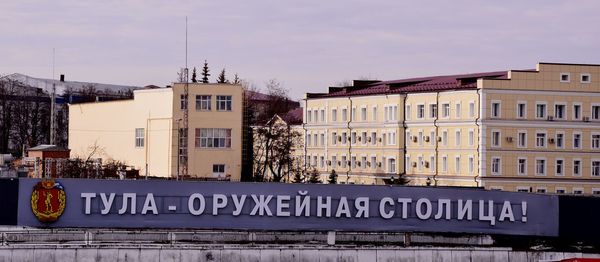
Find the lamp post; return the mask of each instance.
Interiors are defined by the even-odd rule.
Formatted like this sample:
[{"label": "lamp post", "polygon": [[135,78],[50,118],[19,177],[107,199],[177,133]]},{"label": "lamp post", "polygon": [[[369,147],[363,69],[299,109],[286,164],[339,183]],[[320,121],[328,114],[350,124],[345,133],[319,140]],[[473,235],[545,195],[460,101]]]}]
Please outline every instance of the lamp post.
[{"label": "lamp post", "polygon": [[429,177],[427,177],[426,182],[426,186],[430,186],[431,184],[431,178]]}]

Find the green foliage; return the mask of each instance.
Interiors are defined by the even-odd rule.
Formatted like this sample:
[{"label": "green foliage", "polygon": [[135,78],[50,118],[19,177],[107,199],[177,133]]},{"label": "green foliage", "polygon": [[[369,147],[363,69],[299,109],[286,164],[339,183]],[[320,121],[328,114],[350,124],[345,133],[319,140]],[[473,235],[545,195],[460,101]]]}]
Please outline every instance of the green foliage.
[{"label": "green foliage", "polygon": [[332,169],[329,175],[328,182],[330,184],[337,184],[337,178],[338,176],[335,170],[333,169]]},{"label": "green foliage", "polygon": [[223,68],[219,75],[217,79],[217,83],[227,83],[230,82],[226,79],[225,68]]},{"label": "green foliage", "polygon": [[309,171],[309,177],[307,182],[310,183],[322,183],[321,179],[320,181],[320,176],[318,171],[317,169],[313,167],[312,170]]},{"label": "green foliage", "polygon": [[202,83],[209,83],[209,79],[208,77],[212,74],[208,73],[210,72],[207,61],[205,59],[204,65],[202,69]]}]

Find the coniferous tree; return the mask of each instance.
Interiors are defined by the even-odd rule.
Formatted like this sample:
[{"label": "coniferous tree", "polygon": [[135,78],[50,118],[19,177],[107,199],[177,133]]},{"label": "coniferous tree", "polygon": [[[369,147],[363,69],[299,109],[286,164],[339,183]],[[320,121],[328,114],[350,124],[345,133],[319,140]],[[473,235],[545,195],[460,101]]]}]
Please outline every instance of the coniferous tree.
[{"label": "coniferous tree", "polygon": [[202,83],[209,83],[209,79],[208,77],[212,74],[208,73],[210,72],[207,61],[205,59],[204,65],[202,69]]},{"label": "coniferous tree", "polygon": [[320,181],[320,176],[318,171],[317,169],[313,167],[314,168],[310,171],[309,172],[309,176],[308,183],[322,183],[321,179]]},{"label": "coniferous tree", "polygon": [[239,77],[237,73],[234,74],[233,84],[239,84],[241,83],[241,79]]},{"label": "coniferous tree", "polygon": [[304,178],[303,180],[302,170],[299,169],[295,171],[294,174],[293,178],[292,183],[303,183]]},{"label": "coniferous tree", "polygon": [[193,79],[191,79],[193,83],[197,83],[197,78],[196,80],[197,75],[196,71],[196,67],[193,68],[192,78]]},{"label": "coniferous tree", "polygon": [[217,83],[228,83],[228,79],[227,81],[225,73],[225,68],[223,68],[219,75],[217,79]]},{"label": "coniferous tree", "polygon": [[338,176],[335,170],[333,169],[332,169],[328,179],[328,183],[331,184],[337,184],[337,178]]}]

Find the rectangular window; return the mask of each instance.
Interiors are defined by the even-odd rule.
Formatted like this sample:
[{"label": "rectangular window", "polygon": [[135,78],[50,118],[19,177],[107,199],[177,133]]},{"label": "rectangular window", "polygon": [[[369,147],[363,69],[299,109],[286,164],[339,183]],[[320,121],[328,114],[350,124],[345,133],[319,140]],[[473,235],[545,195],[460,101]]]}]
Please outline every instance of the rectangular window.
[{"label": "rectangular window", "polygon": [[409,120],[411,119],[411,105],[406,105],[405,110],[406,110],[405,115],[406,115],[406,119]]},{"label": "rectangular window", "polygon": [[356,132],[351,132],[351,142],[352,144],[356,144],[357,138]]},{"label": "rectangular window", "polygon": [[371,135],[371,143],[372,145],[376,145],[377,141],[376,142],[377,137],[377,133],[376,132],[372,132]]},{"label": "rectangular window", "polygon": [[566,189],[564,188],[556,188],[556,194],[564,194],[566,193]]},{"label": "rectangular window", "polygon": [[307,110],[306,121],[308,123],[312,122],[312,112],[311,110]]},{"label": "rectangular window", "polygon": [[391,145],[395,145],[396,143],[396,132],[394,131],[395,132],[390,132],[388,135],[388,141],[389,139],[388,144]]},{"label": "rectangular window", "polygon": [[570,82],[570,73],[560,73],[560,82]]},{"label": "rectangular window", "polygon": [[144,147],[145,141],[145,129],[143,128],[136,128],[135,131],[135,147],[139,148]]},{"label": "rectangular window", "polygon": [[181,96],[180,94],[180,109],[183,110],[187,109],[188,103],[188,97],[186,95],[182,94]]},{"label": "rectangular window", "polygon": [[214,164],[213,167],[213,176],[217,177],[221,177],[225,176],[225,165],[223,164]]},{"label": "rectangular window", "polygon": [[423,156],[418,156],[417,161],[417,169],[418,171],[422,171],[423,167]]},{"label": "rectangular window", "polygon": [[500,102],[492,102],[491,111],[491,117],[494,118],[499,118],[500,116],[501,109],[500,106]]},{"label": "rectangular window", "polygon": [[468,166],[469,164],[468,168],[470,169],[468,171],[471,175],[474,171],[474,159],[471,155],[468,160]]},{"label": "rectangular window", "polygon": [[546,133],[536,133],[536,147],[545,147],[546,145]]},{"label": "rectangular window", "polygon": [[332,138],[331,143],[332,145],[336,145],[337,143],[337,132],[332,132]]},{"label": "rectangular window", "polygon": [[564,175],[564,160],[562,159],[557,159],[555,163],[555,175],[560,176]]},{"label": "rectangular window", "polygon": [[576,149],[580,149],[581,147],[581,134],[579,133],[574,133],[573,136],[573,148]]},{"label": "rectangular window", "polygon": [[556,136],[556,147],[559,148],[564,148],[564,133],[558,133],[557,131]]},{"label": "rectangular window", "polygon": [[367,108],[361,108],[361,121],[367,121]]},{"label": "rectangular window", "polygon": [[325,160],[324,156],[320,156],[319,159],[320,167],[323,168],[325,167]]},{"label": "rectangular window", "polygon": [[557,119],[565,119],[566,117],[566,106],[563,104],[555,104],[555,113],[554,118]]},{"label": "rectangular window", "polygon": [[584,190],[581,188],[574,188],[573,190],[573,194],[578,195],[579,195],[583,194]]},{"label": "rectangular window", "polygon": [[518,158],[518,174],[521,175],[526,175],[527,173],[527,159],[525,158]]},{"label": "rectangular window", "polygon": [[546,193],[546,188],[537,188],[536,191],[536,193]]},{"label": "rectangular window", "polygon": [[581,105],[579,104],[574,104],[573,107],[573,119],[576,120],[580,120],[581,118]]},{"label": "rectangular window", "polygon": [[581,174],[581,160],[577,159],[574,159],[573,162],[573,176],[580,176]]},{"label": "rectangular window", "polygon": [[211,109],[211,100],[212,96],[210,95],[196,95],[196,110],[201,111],[210,111]]},{"label": "rectangular window", "polygon": [[460,156],[456,156],[455,159],[455,173],[458,174],[461,172],[461,164],[460,160],[461,160]]},{"label": "rectangular window", "polygon": [[425,115],[425,105],[424,105],[420,104],[422,105],[417,105],[417,118],[419,119],[423,119]]},{"label": "rectangular window", "polygon": [[468,138],[468,142],[470,146],[473,146],[474,144],[474,132],[473,130],[469,130]]},{"label": "rectangular window", "polygon": [[459,130],[457,130],[455,134],[455,140],[456,146],[460,146],[461,144],[461,131]]},{"label": "rectangular window", "polygon": [[342,162],[341,164],[342,168],[347,168],[347,163],[348,165],[347,161],[347,157],[346,156],[342,156]]},{"label": "rectangular window", "polygon": [[536,175],[545,175],[546,173],[546,160],[544,159],[536,159]]},{"label": "rectangular window", "polygon": [[325,110],[323,109],[321,109],[320,112],[320,117],[322,122],[326,122],[325,114]]},{"label": "rectangular window", "polygon": [[448,168],[447,156],[443,156],[442,159],[442,172],[445,172],[443,173],[447,172]]},{"label": "rectangular window", "polygon": [[417,138],[419,145],[420,146],[424,145],[423,144],[423,133],[424,132],[420,131],[419,130]]},{"label": "rectangular window", "polygon": [[347,114],[347,109],[343,108],[345,109],[342,109],[342,120],[343,122],[347,122],[348,119]]},{"label": "rectangular window", "polygon": [[583,83],[591,83],[591,74],[587,73],[583,73],[581,74],[580,75],[580,82]]},{"label": "rectangular window", "polygon": [[501,159],[497,157],[493,157],[492,160],[491,169],[491,173],[494,175],[499,175],[500,173],[500,171]]},{"label": "rectangular window", "polygon": [[332,109],[332,118],[331,118],[333,122],[337,122],[337,109]]},{"label": "rectangular window", "polygon": [[352,108],[351,111],[352,109],[351,113],[351,117],[352,121],[356,121],[357,116],[356,109],[357,108]]},{"label": "rectangular window", "polygon": [[521,102],[517,104],[517,118],[526,118],[526,103],[523,103]]},{"label": "rectangular window", "polygon": [[367,132],[362,132],[361,139],[362,144],[366,144],[367,142]]},{"label": "rectangular window", "polygon": [[600,161],[596,160],[594,160],[593,162],[592,160],[591,171],[592,171],[591,175],[594,176],[600,176]]},{"label": "rectangular window", "polygon": [[434,146],[436,142],[436,135],[435,131],[431,131],[430,134],[429,140],[430,140],[431,145],[433,145]]},{"label": "rectangular window", "polygon": [[319,122],[319,110],[315,110],[313,111],[314,115],[314,122]]},{"label": "rectangular window", "polygon": [[372,121],[377,121],[377,108],[376,106],[372,108]]},{"label": "rectangular window", "polygon": [[320,135],[320,144],[323,146],[325,146],[325,134],[323,133],[321,134]]},{"label": "rectangular window", "polygon": [[392,173],[396,173],[396,163],[395,159],[391,158],[389,160],[389,166],[388,164],[389,170],[389,172]]},{"label": "rectangular window", "polygon": [[376,169],[377,167],[377,160],[376,156],[372,156],[371,158],[371,162],[370,164],[372,169]]},{"label": "rectangular window", "polygon": [[593,149],[600,149],[600,134],[592,134],[591,147]]},{"label": "rectangular window", "polygon": [[447,146],[448,138],[448,132],[444,130],[442,133],[442,145]]},{"label": "rectangular window", "polygon": [[446,103],[442,104],[442,117],[444,118],[448,118],[450,115],[450,104]]},{"label": "rectangular window", "polygon": [[434,156],[431,156],[430,159],[430,168],[431,172],[435,172],[436,170],[436,161]]},{"label": "rectangular window", "polygon": [[499,131],[492,131],[492,146],[497,147],[501,146],[500,145],[500,142],[501,136]]},{"label": "rectangular window", "polygon": [[332,168],[333,169],[337,168],[337,156],[332,156],[331,164]]},{"label": "rectangular window", "polygon": [[217,104],[217,111],[232,111],[232,96],[217,96],[216,100]]},{"label": "rectangular window", "polygon": [[461,105],[460,103],[456,103],[455,106],[455,117],[458,118],[456,119],[461,118]]},{"label": "rectangular window", "polygon": [[437,104],[430,104],[429,107],[430,118],[436,118],[437,116]]},{"label": "rectangular window", "polygon": [[347,142],[347,134],[348,133],[344,132],[342,134],[341,141],[343,145],[344,143],[344,146]]},{"label": "rectangular window", "polygon": [[596,105],[594,105],[593,107],[592,105],[591,112],[591,118],[594,120],[600,120],[600,106]]},{"label": "rectangular window", "polygon": [[518,147],[522,148],[527,147],[527,133],[525,132],[519,132],[518,135]]},{"label": "rectangular window", "polygon": [[536,104],[536,118],[538,119],[542,119],[546,118],[546,104],[543,104],[540,103]]},{"label": "rectangular window", "polygon": [[195,146],[198,148],[231,148],[231,129],[215,128],[195,128]]},{"label": "rectangular window", "polygon": [[314,146],[318,146],[318,134],[314,134],[313,136],[314,140],[313,138]]},{"label": "rectangular window", "polygon": [[361,168],[366,169],[367,167],[367,158],[366,156],[362,156],[361,159]]},{"label": "rectangular window", "polygon": [[306,142],[307,146],[312,146],[312,136],[311,134],[307,134],[306,137]]},{"label": "rectangular window", "polygon": [[471,118],[475,117],[475,104],[474,102],[470,102],[469,105],[469,117]]}]

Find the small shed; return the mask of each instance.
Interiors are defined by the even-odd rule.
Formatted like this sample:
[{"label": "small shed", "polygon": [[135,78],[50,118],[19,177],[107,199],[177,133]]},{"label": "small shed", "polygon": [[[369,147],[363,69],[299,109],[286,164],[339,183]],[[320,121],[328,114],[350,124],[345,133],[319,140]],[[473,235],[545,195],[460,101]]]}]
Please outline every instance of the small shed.
[{"label": "small shed", "polygon": [[40,145],[28,149],[28,157],[23,159],[25,163],[33,164],[33,170],[30,170],[28,176],[37,178],[42,177],[57,177],[61,172],[64,165],[64,161],[70,158],[70,150],[56,145]]},{"label": "small shed", "polygon": [[67,149],[59,146],[53,145],[39,145],[35,147],[33,147],[28,149],[28,157],[37,158],[43,160],[47,158],[58,158],[62,159],[71,157],[70,156],[70,149]]}]

